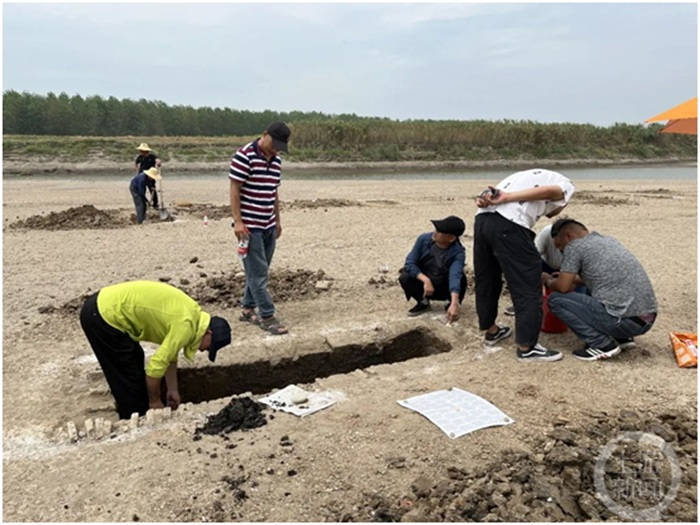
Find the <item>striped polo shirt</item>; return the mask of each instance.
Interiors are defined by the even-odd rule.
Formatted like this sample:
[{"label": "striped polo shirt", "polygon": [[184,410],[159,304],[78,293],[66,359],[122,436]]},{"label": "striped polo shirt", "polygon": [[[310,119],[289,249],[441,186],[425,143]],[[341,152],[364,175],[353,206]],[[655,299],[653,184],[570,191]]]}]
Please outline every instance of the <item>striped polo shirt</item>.
[{"label": "striped polo shirt", "polygon": [[240,183],[241,214],[244,224],[250,229],[268,229],[276,226],[276,219],[274,211],[274,205],[277,198],[277,188],[280,184],[281,174],[281,159],[276,154],[269,162],[258,146],[258,139],[238,149],[230,162],[229,178]]}]

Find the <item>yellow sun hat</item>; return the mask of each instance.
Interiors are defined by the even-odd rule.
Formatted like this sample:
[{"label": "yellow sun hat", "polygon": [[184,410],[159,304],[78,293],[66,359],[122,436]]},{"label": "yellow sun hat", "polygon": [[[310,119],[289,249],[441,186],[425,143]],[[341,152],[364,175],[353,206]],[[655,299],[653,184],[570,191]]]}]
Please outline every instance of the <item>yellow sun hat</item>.
[{"label": "yellow sun hat", "polygon": [[149,177],[157,181],[161,180],[162,176],[159,169],[155,167],[153,167],[143,172]]}]

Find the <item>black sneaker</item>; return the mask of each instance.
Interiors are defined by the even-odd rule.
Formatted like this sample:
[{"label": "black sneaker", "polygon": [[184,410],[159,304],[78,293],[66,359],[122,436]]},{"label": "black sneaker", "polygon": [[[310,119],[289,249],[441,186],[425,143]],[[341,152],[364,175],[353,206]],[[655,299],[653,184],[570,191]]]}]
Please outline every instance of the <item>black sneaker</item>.
[{"label": "black sneaker", "polygon": [[411,317],[417,316],[431,309],[430,302],[419,302],[413,307],[408,311],[408,315]]},{"label": "black sneaker", "polygon": [[636,347],[636,344],[633,338],[629,336],[629,338],[616,339],[616,341],[620,349],[620,350],[624,350],[634,348]]},{"label": "black sneaker", "polygon": [[620,353],[621,349],[616,343],[612,343],[602,348],[593,348],[588,346],[584,348],[574,351],[573,354],[576,358],[587,361],[592,361],[610,358]]},{"label": "black sneaker", "polygon": [[557,361],[563,358],[563,356],[560,352],[548,349],[538,343],[528,350],[517,350],[517,359],[524,362],[533,361]]},{"label": "black sneaker", "polygon": [[489,345],[495,345],[497,342],[510,336],[512,331],[510,327],[501,327],[499,326],[497,331],[493,334],[486,333],[484,340],[484,344]]},{"label": "black sneaker", "polygon": [[504,310],[504,314],[508,316],[515,316],[515,311],[513,306],[509,306]]}]

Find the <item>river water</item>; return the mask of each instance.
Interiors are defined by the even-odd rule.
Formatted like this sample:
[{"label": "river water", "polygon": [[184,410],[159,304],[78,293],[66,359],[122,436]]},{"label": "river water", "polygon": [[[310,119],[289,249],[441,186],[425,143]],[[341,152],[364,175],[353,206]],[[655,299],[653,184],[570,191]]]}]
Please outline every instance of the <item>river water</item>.
[{"label": "river water", "polygon": [[[513,169],[438,170],[400,170],[396,171],[376,170],[356,170],[344,169],[335,171],[317,169],[307,171],[297,170],[284,173],[284,177],[289,179],[316,180],[330,179],[335,180],[420,180],[431,179],[464,180],[485,180],[498,181],[519,170]],[[603,167],[591,167],[555,168],[554,171],[558,171],[573,180],[614,180],[627,179],[650,180],[692,180],[697,178],[697,164],[675,164],[673,165],[658,165]]]},{"label": "river water", "polygon": [[[314,168],[309,170],[299,169],[283,171],[284,178],[289,180],[477,180],[498,181],[515,172],[518,169],[494,169],[490,168],[470,169],[388,169]],[[697,163],[675,163],[669,164],[637,165],[606,167],[555,167],[554,169],[575,181],[584,180],[619,180],[624,179],[647,180],[697,180]],[[39,174],[28,176],[9,174],[3,175],[4,179],[27,178],[34,180],[62,178],[66,179],[96,177],[104,180],[129,178],[130,174],[123,172],[100,172],[93,174],[85,173]],[[164,175],[168,178],[189,178],[201,180],[213,180],[227,177],[227,166],[223,164],[221,174],[210,170],[202,172],[169,170],[164,165]],[[533,163],[533,167],[546,167]]]}]

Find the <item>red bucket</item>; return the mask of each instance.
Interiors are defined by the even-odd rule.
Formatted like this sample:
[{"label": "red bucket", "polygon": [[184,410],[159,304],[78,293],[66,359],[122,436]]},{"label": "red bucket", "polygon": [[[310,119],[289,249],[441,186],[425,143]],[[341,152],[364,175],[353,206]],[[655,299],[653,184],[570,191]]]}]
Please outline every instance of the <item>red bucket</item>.
[{"label": "red bucket", "polygon": [[567,325],[551,312],[548,303],[548,299],[551,291],[548,287],[543,287],[543,301],[542,305],[543,311],[543,316],[542,320],[541,331],[547,333],[564,333],[567,329]]}]

